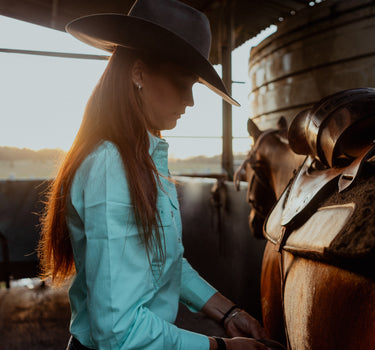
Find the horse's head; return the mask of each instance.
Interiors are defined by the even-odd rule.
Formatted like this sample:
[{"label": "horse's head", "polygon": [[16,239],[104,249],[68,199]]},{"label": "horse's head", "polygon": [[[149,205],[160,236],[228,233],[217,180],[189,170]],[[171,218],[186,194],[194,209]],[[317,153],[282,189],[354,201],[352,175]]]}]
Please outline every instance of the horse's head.
[{"label": "horse's head", "polygon": [[249,218],[249,225],[254,235],[258,238],[263,237],[263,224],[266,217],[275,202],[280,196],[292,176],[294,171],[301,163],[304,157],[298,156],[290,149],[287,136],[287,124],[285,118],[281,116],[277,128],[261,131],[251,119],[248,120],[248,132],[254,139],[254,145],[249,152],[245,160],[235,174],[235,184],[237,187],[242,173],[249,185],[247,195],[247,199],[251,206],[251,210]]}]

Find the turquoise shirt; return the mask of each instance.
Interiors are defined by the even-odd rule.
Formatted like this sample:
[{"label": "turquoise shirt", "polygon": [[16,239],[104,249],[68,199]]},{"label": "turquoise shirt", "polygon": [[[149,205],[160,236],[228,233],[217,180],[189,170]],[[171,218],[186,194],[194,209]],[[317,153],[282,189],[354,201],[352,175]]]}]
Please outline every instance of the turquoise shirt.
[{"label": "turquoise shirt", "polygon": [[131,203],[128,186],[121,157],[115,145],[107,141],[103,143],[91,154],[86,158],[76,173],[71,189],[67,221],[70,232],[76,270],[76,275],[69,291],[71,310],[71,334],[87,347],[102,350],[161,349],[184,349],[188,350],[209,349],[209,340],[206,336],[177,328],[173,323],[177,315],[179,301],[183,302],[193,311],[199,311],[216,290],[201,278],[183,257],[183,248],[181,236],[181,221],[175,185],[163,177],[168,177],[168,145],[166,141],[150,135],[150,154],[158,170],[164,191],[159,187],[157,203],[165,235],[166,259],[164,268],[156,253],[151,256],[151,269],[144,247],[140,241]]}]

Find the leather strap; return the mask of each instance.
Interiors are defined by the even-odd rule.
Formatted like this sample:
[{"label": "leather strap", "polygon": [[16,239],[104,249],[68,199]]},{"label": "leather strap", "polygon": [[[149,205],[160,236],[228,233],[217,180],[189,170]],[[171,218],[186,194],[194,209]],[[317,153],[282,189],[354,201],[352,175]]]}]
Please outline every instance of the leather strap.
[{"label": "leather strap", "polygon": [[356,177],[359,173],[365,161],[372,157],[375,153],[375,140],[374,142],[365,148],[364,148],[360,155],[347,167],[344,170],[340,176],[338,183],[339,193],[346,189],[352,184]]},{"label": "leather strap", "polygon": [[282,217],[281,225],[285,226],[292,225],[294,221],[296,221],[298,216],[305,212],[307,208],[317,196],[319,193],[323,192],[328,185],[342,173],[343,169],[331,168],[320,170],[313,169],[313,164],[315,160],[311,157],[307,157],[298,174],[290,186],[288,198],[286,200],[285,206]]},{"label": "leather strap", "polygon": [[218,337],[214,337],[215,340],[217,344],[218,345],[217,350],[224,350],[228,349],[226,347],[226,345],[223,339]]}]

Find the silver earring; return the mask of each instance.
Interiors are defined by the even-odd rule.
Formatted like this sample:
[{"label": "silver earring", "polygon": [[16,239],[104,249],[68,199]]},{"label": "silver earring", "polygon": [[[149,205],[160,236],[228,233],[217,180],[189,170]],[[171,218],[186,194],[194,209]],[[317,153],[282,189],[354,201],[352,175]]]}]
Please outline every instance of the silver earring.
[{"label": "silver earring", "polygon": [[142,87],[141,84],[138,82],[137,81],[136,85],[139,91],[140,89],[141,91]]}]

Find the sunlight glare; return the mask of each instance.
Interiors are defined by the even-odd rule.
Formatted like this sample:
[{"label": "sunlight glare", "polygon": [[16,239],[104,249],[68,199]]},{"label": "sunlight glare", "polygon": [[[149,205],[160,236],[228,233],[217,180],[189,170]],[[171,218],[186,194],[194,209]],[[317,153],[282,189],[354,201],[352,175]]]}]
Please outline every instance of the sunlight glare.
[{"label": "sunlight glare", "polygon": [[[79,127],[86,102],[106,65],[106,61],[76,59],[5,53],[0,53],[0,94],[1,98],[0,113],[0,146],[10,146],[37,150],[45,148],[59,148],[65,150],[69,148]],[[187,113],[183,116],[174,130],[162,133],[170,143],[171,155],[182,158],[203,154],[209,156],[221,153],[222,118],[222,99],[201,84],[194,86],[195,107],[187,109]],[[0,36],[0,48],[107,55],[108,53],[91,47],[80,42],[66,33],[2,16],[0,16],[0,31],[8,34]],[[247,134],[246,125],[249,116],[248,99],[248,62],[250,50],[260,39],[254,38],[235,50],[232,55],[233,59],[233,80],[243,81],[245,84],[233,84],[232,96],[242,104],[241,108],[233,107],[233,134],[234,138],[233,146],[234,152],[246,152],[251,141]],[[201,139],[176,138],[178,136],[201,136]],[[271,28],[264,36],[270,35],[276,28]],[[220,75],[221,66],[215,66]]]}]

